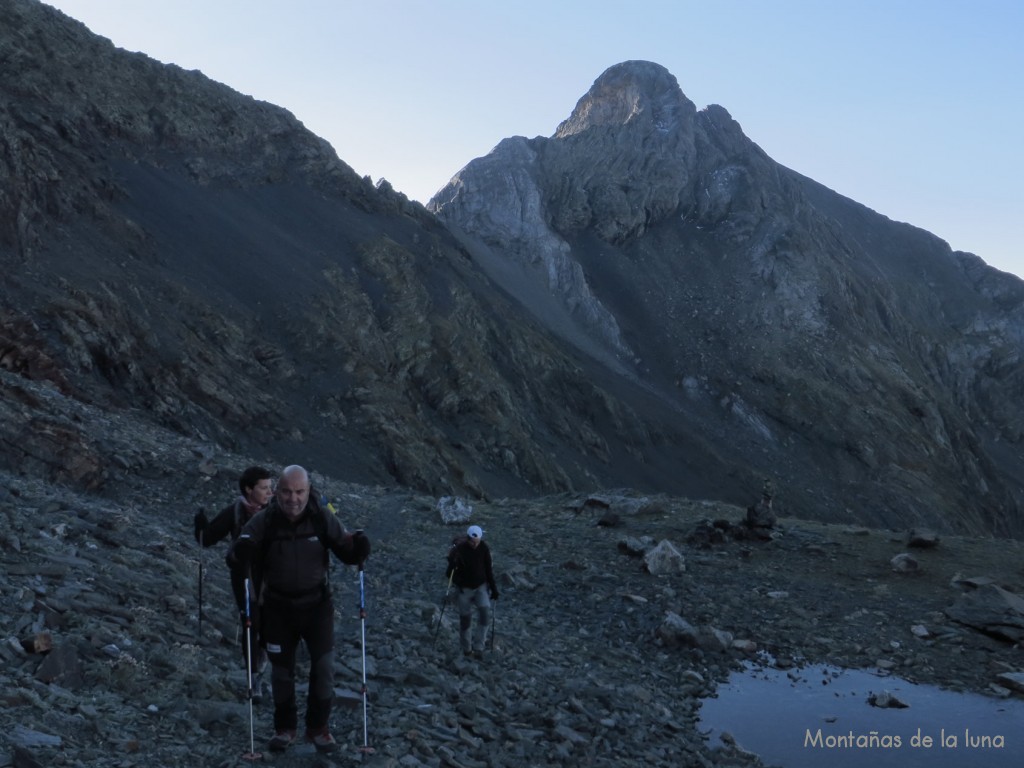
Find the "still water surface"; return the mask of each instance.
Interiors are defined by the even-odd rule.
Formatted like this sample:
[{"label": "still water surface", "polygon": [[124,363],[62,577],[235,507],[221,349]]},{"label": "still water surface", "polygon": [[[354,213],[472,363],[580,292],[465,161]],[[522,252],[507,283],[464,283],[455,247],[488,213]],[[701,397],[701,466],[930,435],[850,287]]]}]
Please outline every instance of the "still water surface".
[{"label": "still water surface", "polygon": [[[826,666],[811,666],[796,670],[782,671],[771,668],[752,667],[743,673],[734,673],[727,683],[718,687],[718,697],[706,700],[701,709],[700,727],[712,746],[720,744],[720,735],[727,731],[743,749],[758,754],[766,765],[794,768],[825,766],[832,768],[961,768],[968,765],[989,768],[1024,767],[1024,701],[1018,696],[1004,699],[969,693],[958,693],[860,670],[847,670]],[[886,692],[906,704],[907,708],[879,708],[868,704],[868,697]]]}]

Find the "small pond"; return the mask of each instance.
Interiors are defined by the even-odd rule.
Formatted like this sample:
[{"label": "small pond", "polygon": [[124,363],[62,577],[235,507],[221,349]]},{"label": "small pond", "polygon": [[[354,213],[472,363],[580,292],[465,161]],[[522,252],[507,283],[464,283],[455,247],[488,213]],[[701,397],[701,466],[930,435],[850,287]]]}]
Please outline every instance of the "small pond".
[{"label": "small pond", "polygon": [[[1024,764],[1024,701],[1018,696],[1005,699],[970,693],[959,693],[860,670],[848,670],[818,665],[785,671],[754,666],[731,676],[727,683],[718,687],[717,698],[707,698],[701,708],[699,728],[713,748],[720,745],[722,732],[730,734],[741,748],[757,754],[766,765],[793,768],[827,766],[831,768],[952,767],[1018,768]],[[870,696],[883,697],[887,694],[906,706],[882,708],[867,703]]]}]

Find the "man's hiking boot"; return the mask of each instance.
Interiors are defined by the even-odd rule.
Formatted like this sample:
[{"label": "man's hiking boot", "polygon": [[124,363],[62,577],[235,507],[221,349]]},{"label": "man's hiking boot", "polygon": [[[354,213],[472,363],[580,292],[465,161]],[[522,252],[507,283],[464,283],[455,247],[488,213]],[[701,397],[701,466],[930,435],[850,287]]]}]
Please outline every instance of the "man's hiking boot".
[{"label": "man's hiking boot", "polygon": [[318,752],[329,752],[335,749],[336,743],[327,725],[320,728],[312,729],[307,728],[305,735],[306,741],[313,744]]},{"label": "man's hiking boot", "polygon": [[268,746],[269,750],[273,752],[283,752],[292,744],[296,735],[296,730],[278,730],[270,740]]}]

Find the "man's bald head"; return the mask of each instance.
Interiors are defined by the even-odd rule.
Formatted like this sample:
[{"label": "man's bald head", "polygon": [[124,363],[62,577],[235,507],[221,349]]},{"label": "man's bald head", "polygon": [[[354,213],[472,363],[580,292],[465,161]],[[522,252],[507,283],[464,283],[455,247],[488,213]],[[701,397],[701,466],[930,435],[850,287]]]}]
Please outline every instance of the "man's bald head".
[{"label": "man's bald head", "polygon": [[305,509],[309,499],[310,481],[308,472],[302,467],[298,465],[290,465],[281,472],[276,491],[279,506],[290,520],[296,520]]}]

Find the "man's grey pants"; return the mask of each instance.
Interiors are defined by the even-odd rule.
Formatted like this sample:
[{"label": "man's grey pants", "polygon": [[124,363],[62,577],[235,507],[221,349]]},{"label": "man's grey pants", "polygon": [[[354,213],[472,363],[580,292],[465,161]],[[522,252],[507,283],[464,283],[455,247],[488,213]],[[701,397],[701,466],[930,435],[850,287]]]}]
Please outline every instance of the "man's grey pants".
[{"label": "man's grey pants", "polygon": [[[462,651],[467,653],[471,651],[482,652],[487,629],[490,622],[491,604],[487,585],[484,584],[474,589],[468,588],[459,588],[458,597],[458,608],[460,619],[460,642]],[[472,630],[472,641],[471,636],[472,614],[475,605],[477,616],[477,624]]]}]

